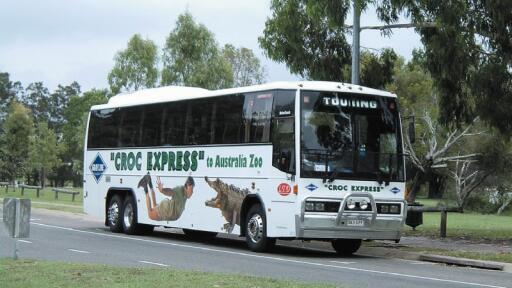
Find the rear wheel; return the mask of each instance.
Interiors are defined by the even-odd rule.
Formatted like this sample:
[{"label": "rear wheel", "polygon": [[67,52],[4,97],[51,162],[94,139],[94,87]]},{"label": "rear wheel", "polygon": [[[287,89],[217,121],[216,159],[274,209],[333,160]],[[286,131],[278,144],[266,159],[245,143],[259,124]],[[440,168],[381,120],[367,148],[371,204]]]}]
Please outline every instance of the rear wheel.
[{"label": "rear wheel", "polygon": [[339,255],[344,256],[349,256],[356,252],[357,252],[361,245],[361,239],[337,239],[332,241],[332,246]]},{"label": "rear wheel", "polygon": [[121,216],[122,210],[123,205],[122,198],[119,194],[116,194],[110,199],[107,211],[107,217],[108,225],[111,231],[115,233],[120,233],[123,229]]},{"label": "rear wheel", "polygon": [[182,229],[185,235],[190,238],[196,240],[213,240],[217,235],[217,233],[215,232],[203,231],[186,229]]},{"label": "rear wheel", "polygon": [[250,250],[257,252],[264,252],[270,250],[275,244],[276,239],[267,237],[267,228],[266,217],[265,213],[260,204],[256,204],[251,207],[248,212],[245,225],[246,229],[246,242]]},{"label": "rear wheel", "polygon": [[123,208],[123,214],[122,221],[123,231],[127,234],[133,235],[134,234],[150,234],[153,230],[154,227],[150,225],[139,224],[137,216],[137,207],[134,198],[131,196],[127,196],[124,201]]}]

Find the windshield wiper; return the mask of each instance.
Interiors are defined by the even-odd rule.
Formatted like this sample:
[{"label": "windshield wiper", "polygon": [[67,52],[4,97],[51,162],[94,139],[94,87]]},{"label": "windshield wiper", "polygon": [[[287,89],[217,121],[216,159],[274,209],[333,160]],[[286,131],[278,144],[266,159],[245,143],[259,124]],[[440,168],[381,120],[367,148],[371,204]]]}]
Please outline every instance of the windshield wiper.
[{"label": "windshield wiper", "polygon": [[324,173],[322,179],[322,183],[326,183],[326,182],[329,177],[329,159],[330,153],[328,152],[324,154],[325,156],[325,166]]}]

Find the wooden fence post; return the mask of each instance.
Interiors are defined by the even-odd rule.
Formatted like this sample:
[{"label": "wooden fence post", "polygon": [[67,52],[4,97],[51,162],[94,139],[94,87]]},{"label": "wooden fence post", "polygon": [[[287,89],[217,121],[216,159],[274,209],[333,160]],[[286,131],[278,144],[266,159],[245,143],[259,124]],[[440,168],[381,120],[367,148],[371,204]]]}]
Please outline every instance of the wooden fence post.
[{"label": "wooden fence post", "polygon": [[446,238],[447,224],[447,212],[444,208],[442,211],[441,209],[441,215],[440,232],[440,237],[442,238]]}]

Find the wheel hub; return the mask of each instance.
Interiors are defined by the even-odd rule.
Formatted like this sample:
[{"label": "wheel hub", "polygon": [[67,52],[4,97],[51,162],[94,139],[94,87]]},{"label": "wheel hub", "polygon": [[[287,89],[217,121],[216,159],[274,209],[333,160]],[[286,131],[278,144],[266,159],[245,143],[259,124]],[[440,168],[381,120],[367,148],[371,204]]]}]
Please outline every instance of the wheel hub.
[{"label": "wheel hub", "polygon": [[109,208],[109,220],[114,226],[117,224],[117,220],[119,215],[119,208],[118,203],[114,202]]},{"label": "wheel hub", "polygon": [[247,229],[247,233],[250,239],[255,243],[259,242],[263,236],[263,229],[264,229],[262,217],[258,214],[253,214],[248,223]]},{"label": "wheel hub", "polygon": [[126,228],[130,228],[133,220],[133,208],[131,204],[127,204],[124,210],[123,217],[124,224]]}]

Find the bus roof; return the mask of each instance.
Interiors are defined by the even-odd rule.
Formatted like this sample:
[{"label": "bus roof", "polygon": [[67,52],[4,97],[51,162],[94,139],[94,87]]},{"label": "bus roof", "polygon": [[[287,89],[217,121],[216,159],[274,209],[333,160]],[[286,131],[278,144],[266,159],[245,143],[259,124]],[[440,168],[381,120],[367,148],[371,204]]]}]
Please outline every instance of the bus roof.
[{"label": "bus roof", "polygon": [[263,84],[244,87],[233,88],[217,90],[209,90],[201,88],[177,86],[169,86],[140,90],[116,95],[109,99],[108,103],[94,106],[90,110],[95,110],[122,107],[133,106],[190,99],[212,97],[216,96],[279,89],[294,90],[299,89],[304,90],[327,91],[352,93],[366,95],[371,95],[396,98],[395,94],[388,92],[371,88],[350,84],[338,82],[314,81],[297,81],[293,82],[274,82]]}]

